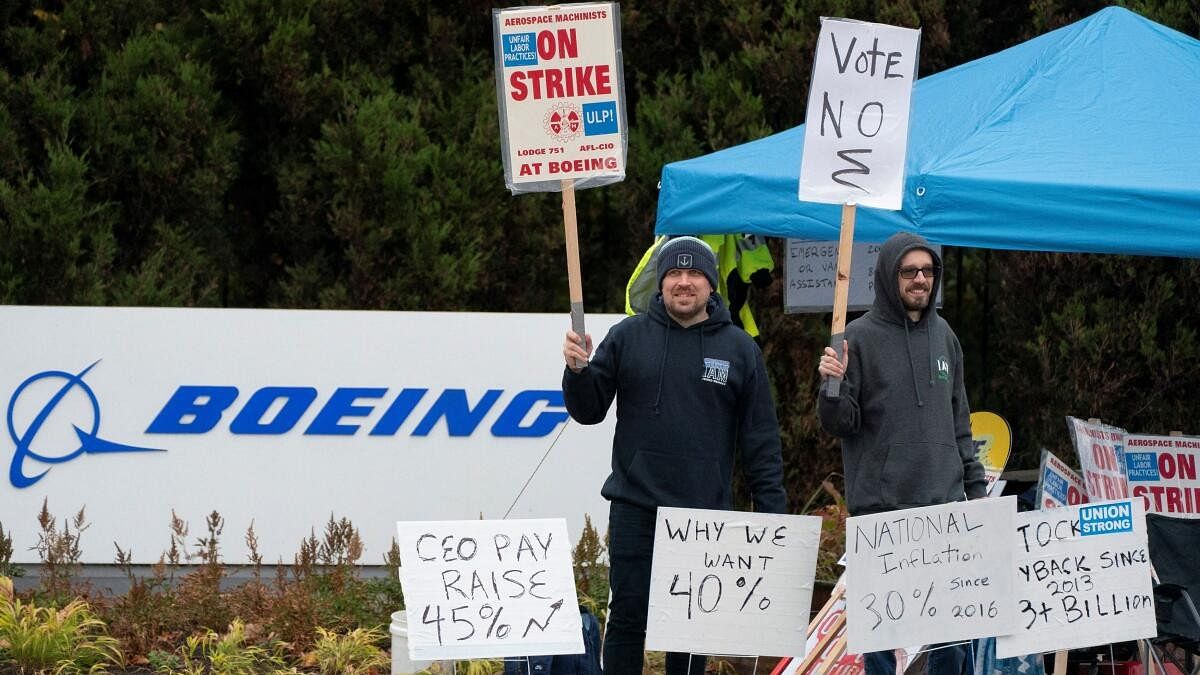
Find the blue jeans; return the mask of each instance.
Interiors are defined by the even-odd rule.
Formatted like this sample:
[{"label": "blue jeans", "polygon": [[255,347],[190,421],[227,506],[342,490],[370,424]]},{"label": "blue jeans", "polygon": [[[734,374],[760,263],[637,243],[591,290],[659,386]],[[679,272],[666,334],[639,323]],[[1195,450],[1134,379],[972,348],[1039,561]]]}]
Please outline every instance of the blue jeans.
[{"label": "blue jeans", "polygon": [[[607,624],[603,644],[603,669],[606,675],[642,675],[643,669],[645,639],[656,515],[655,511],[615,501],[610,503],[609,530],[610,589],[611,595]],[[691,664],[690,675],[703,675],[706,660],[704,656],[681,653],[666,653],[666,675],[684,675],[688,673],[689,659]]]},{"label": "blue jeans", "polygon": [[[969,656],[970,642],[962,644],[948,645],[933,645],[928,648],[926,671],[928,675],[971,675],[973,669]],[[894,651],[887,651],[871,652],[864,654],[865,669],[866,675],[896,675],[896,661]]]}]

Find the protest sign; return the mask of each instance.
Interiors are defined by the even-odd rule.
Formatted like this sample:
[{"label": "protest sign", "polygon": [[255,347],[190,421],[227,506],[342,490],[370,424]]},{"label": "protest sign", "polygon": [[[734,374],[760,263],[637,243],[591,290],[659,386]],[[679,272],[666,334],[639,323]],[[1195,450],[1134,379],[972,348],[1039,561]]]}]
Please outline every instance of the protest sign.
[{"label": "protest sign", "polygon": [[821,524],[820,517],[660,507],[657,514],[646,639],[647,649],[712,654],[779,656],[793,654],[803,641],[808,623]]},{"label": "protest sign", "polygon": [[1080,460],[1081,472],[1090,502],[1124,498],[1129,496],[1128,486],[1125,474],[1124,445],[1124,429],[1086,421],[1068,416],[1067,422],[1075,449]]},{"label": "protest sign", "polygon": [[1080,504],[1088,501],[1085,485],[1079,474],[1048,450],[1042,449],[1037,491],[1037,503],[1039,509],[1049,509]]},{"label": "protest sign", "polygon": [[800,173],[799,196],[800,200],[839,204],[854,203],[896,211],[902,207],[904,171],[912,87],[916,76],[920,30],[835,18],[822,18],[813,68]]},{"label": "protest sign", "polygon": [[415,660],[457,659],[583,653],[582,628],[572,571],[570,544],[564,519],[399,522],[400,575],[408,613],[409,657]]},{"label": "protest sign", "polygon": [[1016,514],[1014,567],[1014,596],[1019,616],[1018,628],[1015,633],[998,636],[996,651],[999,658],[1152,637],[1157,635],[1144,514],[1139,500],[1122,500],[1062,507],[1044,511],[1032,511]]},{"label": "protest sign", "polygon": [[[788,238],[786,246],[787,256],[784,262],[784,312],[789,313],[828,313],[833,305],[837,266],[838,242]],[[881,244],[856,241],[853,245],[852,258],[859,263],[853,268],[849,282],[847,311],[859,311],[871,309],[874,299],[874,271]],[[938,307],[942,307],[942,287],[940,284],[935,301]],[[939,257],[943,248],[939,245],[931,245]]]},{"label": "protest sign", "polygon": [[493,10],[495,67],[506,186],[513,192],[560,191],[564,179],[580,189],[617,182],[624,178],[626,161],[626,126],[619,32],[619,6],[614,3],[581,3]]},{"label": "protest sign", "polygon": [[1142,498],[1146,512],[1188,518],[1200,518],[1200,481],[1197,477],[1197,458],[1200,454],[1200,438],[1195,437],[1130,434],[1126,436],[1125,456],[1126,472],[1132,496]]},{"label": "protest sign", "polygon": [[1016,628],[1016,610],[1011,600],[1013,548],[1010,544],[1017,499],[1009,496],[852,517],[847,520],[847,564],[848,652],[860,653],[1005,634]]},{"label": "protest sign", "polygon": [[1011,430],[1006,420],[998,414],[987,411],[977,411],[970,414],[970,420],[973,442],[976,449],[976,458],[984,468],[987,494],[991,495],[995,489],[1009,458],[1012,442]]}]

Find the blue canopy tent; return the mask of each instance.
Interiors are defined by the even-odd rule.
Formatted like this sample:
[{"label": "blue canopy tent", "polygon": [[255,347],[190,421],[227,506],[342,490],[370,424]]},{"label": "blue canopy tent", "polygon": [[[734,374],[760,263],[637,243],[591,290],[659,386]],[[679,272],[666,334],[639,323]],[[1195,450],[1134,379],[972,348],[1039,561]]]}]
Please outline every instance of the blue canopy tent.
[{"label": "blue canopy tent", "polygon": [[[899,229],[914,231],[937,243],[966,247],[1200,257],[1200,41],[1114,6],[1090,17],[998,53],[919,80],[913,92],[903,210],[857,209],[855,239],[880,242]],[[662,171],[656,231],[661,234],[743,232],[773,236],[837,240],[841,206],[798,201],[798,178],[805,129],[803,125],[771,136],[700,157],[666,165]]]}]

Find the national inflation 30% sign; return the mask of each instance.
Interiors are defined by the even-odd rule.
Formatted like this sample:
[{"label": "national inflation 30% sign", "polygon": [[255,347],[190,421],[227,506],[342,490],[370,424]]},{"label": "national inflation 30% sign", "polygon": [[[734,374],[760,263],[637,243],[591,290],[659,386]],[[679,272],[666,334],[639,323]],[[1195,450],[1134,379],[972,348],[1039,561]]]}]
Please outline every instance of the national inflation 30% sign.
[{"label": "national inflation 30% sign", "polygon": [[[937,604],[930,604],[936,582],[931,582],[927,588],[915,588],[911,593],[913,603],[906,602],[904,593],[893,590],[889,591],[881,596],[876,593],[867,593],[862,599],[865,610],[873,617],[872,631],[885,620],[900,621],[919,600],[920,606],[916,616],[936,617],[938,612]],[[956,604],[951,607],[951,617],[956,618],[973,618],[977,616],[991,618],[996,618],[998,611],[995,599],[984,602],[960,604]],[[955,589],[962,587],[966,580],[957,579],[951,583]]]}]

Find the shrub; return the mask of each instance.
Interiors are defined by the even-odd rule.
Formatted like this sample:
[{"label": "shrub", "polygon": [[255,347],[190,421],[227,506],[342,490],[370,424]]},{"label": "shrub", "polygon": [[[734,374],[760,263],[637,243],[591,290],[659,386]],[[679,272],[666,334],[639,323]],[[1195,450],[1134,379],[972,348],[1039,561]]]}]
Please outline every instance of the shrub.
[{"label": "shrub", "polygon": [[13,551],[11,534],[6,534],[2,523],[0,523],[0,577],[14,577],[21,576],[25,571],[10,562]]},{"label": "shrub", "polygon": [[606,546],[593,525],[589,515],[585,515],[585,522],[579,541],[573,549],[572,556],[578,601],[598,618],[602,625],[606,624],[607,604],[609,589],[607,576],[608,566],[603,562]]},{"label": "shrub", "polygon": [[85,510],[82,506],[73,518],[63,520],[61,531],[49,509],[47,497],[38,516],[39,529],[38,540],[34,547],[38,554],[41,562],[40,580],[42,597],[51,604],[61,604],[73,599],[76,594],[75,581],[80,565],[81,550],[79,542],[81,534],[90,526],[86,523]]},{"label": "shrub", "polygon": [[24,603],[19,599],[0,598],[0,643],[5,647],[0,653],[0,663],[6,662],[22,673],[54,672],[69,675],[76,673],[104,673],[109,665],[123,665],[124,661],[116,639],[108,636],[104,624],[93,615],[88,605],[81,601],[74,601],[57,610],[52,607],[40,607]]},{"label": "shrub", "polygon": [[377,668],[386,668],[390,663],[390,656],[377,646],[388,636],[382,630],[375,628],[360,628],[341,634],[318,627],[317,632],[318,637],[312,651],[305,655],[305,665],[315,667],[324,675],[340,675],[349,673],[372,672]]},{"label": "shrub", "polygon": [[210,630],[201,635],[189,637],[176,653],[178,666],[170,671],[189,675],[205,673],[216,675],[255,675],[262,672],[285,669],[287,665],[280,656],[256,644],[248,644],[246,625],[239,620],[233,620],[224,636]]}]

